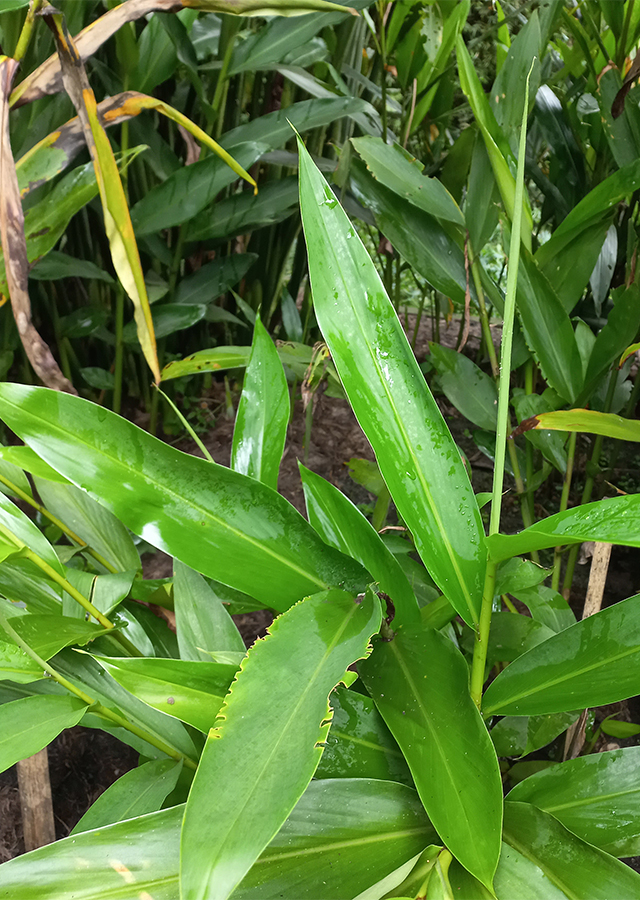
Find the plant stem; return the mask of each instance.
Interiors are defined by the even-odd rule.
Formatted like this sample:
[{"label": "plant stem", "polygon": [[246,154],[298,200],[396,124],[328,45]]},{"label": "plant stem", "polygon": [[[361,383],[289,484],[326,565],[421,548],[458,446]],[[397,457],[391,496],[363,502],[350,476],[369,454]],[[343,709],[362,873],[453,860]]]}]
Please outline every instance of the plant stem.
[{"label": "plant stem", "polygon": [[121,409],[123,365],[123,330],[124,308],[124,289],[119,281],[116,290],[116,303],[114,319],[115,331],[114,385],[112,401],[112,407],[113,411],[119,414]]},{"label": "plant stem", "polygon": [[172,748],[163,741],[119,715],[110,710],[78,688],[39,656],[20,636],[13,628],[4,613],[0,609],[0,624],[17,645],[60,685],[87,704],[97,714],[134,734],[170,757],[182,761],[186,766],[195,770],[197,766],[196,762],[185,756]]},{"label": "plant stem", "polygon": [[379,40],[381,61],[381,78],[380,82],[381,92],[381,111],[382,139],[385,144],[387,141],[387,101],[386,78],[386,66],[387,62],[386,55],[386,31],[384,18],[385,6],[385,0],[378,0],[378,15],[380,30]]},{"label": "plant stem", "polygon": [[[563,512],[567,509],[572,477],[575,456],[577,432],[572,432],[570,435],[567,456],[567,467],[564,479],[560,503],[559,512]],[[561,570],[561,547],[556,547],[554,551],[554,563],[551,588],[557,591],[559,587]]]},{"label": "plant stem", "polygon": [[[530,75],[535,62],[535,57],[526,80],[521,131],[520,135],[514,209],[514,218],[512,222],[507,284],[503,320],[503,332],[501,350],[494,473],[489,533],[493,534],[499,531],[509,415],[509,398],[514,322],[524,200],[524,178],[529,86]],[[479,620],[476,631],[470,683],[471,696],[480,710],[481,704],[494,594],[497,564],[489,558],[487,566]]]},{"label": "plant stem", "polygon": [[44,4],[44,0],[31,0],[23,27],[19,37],[18,42],[14,51],[13,58],[18,61],[22,60],[26,52],[31,39],[36,16],[41,8]]},{"label": "plant stem", "polygon": [[[581,544],[576,544],[571,547],[568,558],[562,592],[566,600],[569,597],[576,564]],[[618,379],[618,369],[614,368],[611,373],[608,389],[604,405],[604,412],[609,413]],[[595,480],[594,475],[587,472],[583,491],[579,505],[584,505],[590,501]],[[589,467],[592,471],[598,464],[601,454],[604,436],[597,434],[594,444]]]},{"label": "plant stem", "polygon": [[497,565],[494,561],[489,560],[487,564],[480,616],[476,634],[470,680],[470,694],[477,707],[481,708],[483,688],[485,677],[485,671],[495,586]]},{"label": "plant stem", "polygon": [[105,568],[112,574],[117,573],[117,569],[96,551],[92,548],[81,538],[59,519],[33,498],[0,473],[0,482],[4,484],[21,499],[30,505],[60,529],[74,542],[78,544],[89,553]]}]

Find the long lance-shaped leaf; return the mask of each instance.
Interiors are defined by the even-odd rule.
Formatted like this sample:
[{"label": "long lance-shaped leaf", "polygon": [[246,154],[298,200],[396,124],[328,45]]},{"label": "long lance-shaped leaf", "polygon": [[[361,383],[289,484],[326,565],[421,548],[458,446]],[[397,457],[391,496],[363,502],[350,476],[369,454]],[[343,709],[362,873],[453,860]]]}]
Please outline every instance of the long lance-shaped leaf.
[{"label": "long lance-shaped leaf", "polygon": [[640,546],[640,493],[590,503],[562,512],[544,519],[515,535],[494,534],[486,539],[490,555],[496,562],[536,550],[588,541],[598,541],[626,546]]},{"label": "long lance-shaped leaf", "polygon": [[88,708],[86,703],[74,697],[45,695],[29,697],[0,705],[0,772],[4,772],[18,761],[34,754],[48,745],[61,731],[78,723]]},{"label": "long lance-shaped leaf", "polygon": [[441,838],[460,862],[489,888],[499,859],[502,816],[502,789],[497,757],[481,715],[470,696],[468,667],[461,654],[449,639],[432,629],[407,626],[390,641],[377,643],[372,655],[358,666],[358,670],[381,715],[403,751],[422,801]]},{"label": "long lance-shaped leaf", "polygon": [[111,146],[98,117],[96,101],[81,60],[60,15],[45,15],[45,20],[53,32],[61,64],[65,88],[77,111],[94,167],[102,205],[106,231],[109,241],[113,265],[123,286],[133,303],[138,338],[146,360],[158,384],[161,379],[152,317],[137,245],[131,222],[127,201]]},{"label": "long lance-shaped leaf", "polygon": [[[482,135],[505,209],[512,222],[516,213],[515,202],[516,180],[509,166],[509,161],[514,162],[511,150],[490,106],[462,37],[458,36],[456,43],[456,51],[461,87],[468,99]],[[522,243],[531,250],[532,216],[530,206],[525,194],[525,205],[522,218]]]},{"label": "long lance-shaped leaf", "polygon": [[640,421],[626,419],[620,416],[587,409],[573,409],[542,413],[527,419],[520,423],[514,434],[518,434],[534,430],[549,430],[598,434],[618,440],[640,442]]},{"label": "long lance-shaped leaf", "polygon": [[251,478],[171,448],[124,419],[88,401],[38,388],[4,383],[0,387],[0,407],[3,418],[18,435],[50,465],[116,515],[132,531],[198,571],[258,599],[262,604],[282,611],[304,596],[335,585],[359,592],[371,578],[359,564],[326,545],[306,521],[281,495]]},{"label": "long lance-shaped leaf", "polygon": [[[15,163],[21,198],[64,170],[85,145],[85,136],[80,118],[76,116],[36,144]],[[119,124],[138,115],[145,110],[155,110],[180,125],[224,160],[237,175],[255,186],[255,181],[223,148],[182,113],[160,100],[136,91],[127,91],[105,99],[97,105],[97,116],[105,128]]]},{"label": "long lance-shaped leaf", "polygon": [[328,695],[350,664],[366,654],[370,636],[379,629],[382,610],[371,590],[361,599],[336,590],[313,595],[276,619],[267,638],[255,644],[244,661],[205,746],[187,804],[181,838],[181,895],[184,900],[226,900],[285,822],[310,781],[319,762],[331,719]]},{"label": "long lance-shaped leaf", "polygon": [[460,454],[420,370],[404,332],[373,263],[342,208],[299,139],[300,157],[300,199],[303,224],[309,252],[309,268],[317,318],[353,409],[376,454],[380,469],[401,515],[413,533],[419,553],[432,576],[459,614],[470,624],[477,622],[486,559],[482,550],[483,527],[477,504]]},{"label": "long lance-shaped leaf", "polygon": [[[301,3],[293,0],[225,0],[139,0],[129,0],[112,9],[89,25],[77,35],[75,41],[79,55],[83,62],[91,56],[124,25],[155,12],[176,12],[183,8],[190,8],[204,11],[249,16],[282,15],[299,15],[316,11],[322,12],[351,11],[343,6],[322,0],[305,0]],[[26,104],[45,96],[62,90],[62,79],[60,62],[57,55],[53,54],[19,85],[11,94],[10,103],[12,107]]]},{"label": "long lance-shaped leaf", "polygon": [[602,610],[571,626],[528,651],[507,666],[490,685],[486,692],[483,708],[486,714],[529,716],[543,715],[605,705],[626,699],[640,693],[640,594]]},{"label": "long lance-shaped leaf", "polygon": [[75,392],[71,384],[60,370],[49,348],[37,332],[31,320],[31,306],[28,291],[28,275],[29,269],[24,228],[24,216],[21,204],[18,183],[10,144],[8,95],[19,63],[15,60],[0,56],[0,235],[4,259],[9,294],[18,332],[28,358],[37,374],[46,385],[64,391]]},{"label": "long lance-shaped leaf", "polygon": [[[277,897],[283,900],[316,900],[320,895],[328,900],[356,896],[412,858],[437,838],[413,790],[400,784],[369,779],[330,779],[312,782],[283,827],[234,894],[234,900],[254,900],[258,897]],[[32,900],[77,900],[175,900],[178,896],[178,861],[179,833],[184,806],[175,807],[73,836],[11,860],[0,868],[1,889],[7,900],[28,897]]]}]

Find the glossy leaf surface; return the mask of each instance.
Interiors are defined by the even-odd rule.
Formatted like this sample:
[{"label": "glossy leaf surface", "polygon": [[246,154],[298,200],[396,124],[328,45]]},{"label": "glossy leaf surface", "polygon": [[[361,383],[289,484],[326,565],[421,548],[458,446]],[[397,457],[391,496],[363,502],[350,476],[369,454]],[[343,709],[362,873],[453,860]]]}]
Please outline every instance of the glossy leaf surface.
[{"label": "glossy leaf surface", "polygon": [[35,482],[39,494],[48,510],[57,516],[119,571],[138,570],[141,566],[139,555],[134,543],[126,527],[106,508],[82,490],[71,484],[61,484],[36,473]]},{"label": "glossy leaf surface", "polygon": [[370,572],[383,590],[391,596],[395,607],[395,625],[419,621],[419,609],[415,595],[400,565],[368,521],[342,492],[320,476],[299,464],[309,520],[324,540],[356,559]]},{"label": "glossy leaf surface", "polygon": [[615,415],[588,409],[571,409],[539,414],[526,421],[526,429],[547,429],[561,431],[598,434],[618,440],[640,442],[640,422]]},{"label": "glossy leaf surface", "polygon": [[505,716],[492,728],[490,733],[498,756],[518,758],[529,754],[549,744],[572,724],[579,717],[577,712],[569,712],[543,716]]},{"label": "glossy leaf surface", "polygon": [[[34,614],[28,615],[13,616],[9,621],[11,626],[36,654],[46,661],[64,648],[72,644],[84,645],[101,635],[105,634],[107,630],[99,625],[88,622],[81,618],[74,618],[58,615]],[[3,628],[0,624],[0,635]]]},{"label": "glossy leaf surface", "polygon": [[354,411],[374,449],[380,469],[402,517],[414,534],[416,545],[431,575],[466,622],[477,621],[485,562],[481,547],[482,521],[460,453],[427,386],[400,323],[373,264],[344,211],[300,142],[300,196],[303,224],[309,252],[310,275],[317,318]]},{"label": "glossy leaf surface", "polygon": [[358,670],[385,721],[404,753],[421,799],[438,833],[453,855],[484,884],[490,887],[499,857],[502,814],[502,790],[497,758],[487,730],[469,694],[469,677],[467,663],[449,639],[432,629],[404,629],[390,641],[378,643],[369,659],[359,664]]},{"label": "glossy leaf surface", "polygon": [[352,139],[352,143],[358,153],[364,160],[374,177],[387,187],[421,209],[436,217],[463,227],[465,223],[464,218],[457,204],[449,192],[437,178],[431,178],[422,174],[422,166],[397,144],[391,145],[376,137],[366,136]]},{"label": "glossy leaf surface", "polygon": [[83,816],[70,833],[74,835],[145,815],[157,811],[175,786],[182,767],[180,762],[165,759],[150,761],[126,773],[102,793]]},{"label": "glossy leaf surface", "polygon": [[181,658],[186,659],[211,661],[211,652],[215,651],[238,652],[244,655],[245,649],[244,643],[221,598],[205,580],[202,576],[176,560],[174,564],[174,577],[173,590],[177,637]]},{"label": "glossy leaf surface", "polygon": [[628,495],[586,504],[546,518],[515,535],[494,534],[486,539],[491,558],[501,560],[533,550],[587,541],[597,541],[628,546],[640,546],[640,495]]},{"label": "glossy leaf surface", "polygon": [[446,396],[463,415],[480,428],[495,431],[497,412],[497,388],[492,378],[481,370],[473,361],[451,349],[432,342],[430,346],[431,359],[437,371],[440,385]]},{"label": "glossy leaf surface", "polygon": [[188,723],[206,733],[212,727],[225,696],[237,670],[235,666],[212,662],[153,658],[142,659],[95,657],[119,684],[139,699],[166,714]]},{"label": "glossy leaf surface", "polygon": [[517,715],[542,715],[615,703],[640,692],[640,594],[603,610],[558,633],[511,663],[487,688],[482,708],[486,714]]},{"label": "glossy leaf surface", "polygon": [[615,856],[628,857],[637,855],[640,847],[640,787],[637,776],[640,757],[640,746],[602,752],[566,761],[529,777],[516,786],[509,794],[510,801],[530,803],[554,816],[569,830],[584,840]]},{"label": "glossy leaf surface", "polygon": [[414,785],[409,770],[397,744],[376,708],[371,698],[339,686],[330,695],[330,704],[333,711],[332,723],[315,777],[320,778],[371,778],[395,781],[405,784]]},{"label": "glossy leaf surface", "polygon": [[33,755],[49,744],[64,729],[76,725],[81,719],[88,707],[83,701],[71,696],[42,695],[29,697],[0,705],[0,772],[4,771],[18,761]]},{"label": "glossy leaf surface", "polygon": [[247,366],[250,355],[250,347],[219,347],[197,352],[186,358],[169,363],[162,371],[162,380],[166,380],[200,372],[219,371]]},{"label": "glossy leaf surface", "polygon": [[181,891],[185,900],[227,898],[281,827],[309,783],[318,764],[330,722],[328,695],[350,664],[365,654],[370,636],[378,630],[382,616],[377,599],[369,591],[361,603],[345,592],[335,590],[318,594],[298,604],[276,619],[267,638],[256,643],[245,659],[203,752],[187,805],[181,839]]},{"label": "glossy leaf surface", "polygon": [[516,897],[523,900],[607,900],[614,898],[635,897],[640,891],[640,875],[610,856],[584,842],[570,832],[552,816],[526,803],[507,802],[505,806],[504,847],[494,885],[498,900],[512,900]]},{"label": "glossy leaf surface", "polygon": [[279,468],[283,453],[290,413],[290,401],[285,373],[276,348],[269,334],[258,316],[255,323],[251,354],[245,376],[242,393],[238,406],[231,450],[231,469],[249,476],[277,490]]},{"label": "glossy leaf surface", "polygon": [[17,551],[25,546],[33,551],[51,567],[58,575],[63,576],[64,571],[56,553],[50,543],[31,519],[9,499],[4,494],[0,493],[0,537]]},{"label": "glossy leaf surface", "polygon": [[81,399],[45,389],[4,384],[0,389],[0,407],[4,418],[42,458],[108,508],[135,533],[184,562],[281,610],[309,592],[343,582],[360,590],[364,573],[360,566],[324,544],[310,526],[285,499],[263,485],[227,469],[173,449],[115,414]]},{"label": "glossy leaf surface", "polygon": [[[320,889],[327,900],[341,900],[345,895],[354,896],[408,860],[436,838],[414,791],[402,785],[374,780],[346,779],[312,782],[287,821],[235,893],[234,900],[254,900],[256,895],[291,900],[317,900]],[[179,829],[185,807],[179,806],[87,833],[79,834],[12,860],[0,868],[1,885],[8,897],[16,898],[28,891],[29,900],[68,900],[70,894],[77,900],[138,900],[145,892],[155,900],[175,900],[178,895],[178,865]],[[124,868],[104,864],[106,859],[116,859]]]}]

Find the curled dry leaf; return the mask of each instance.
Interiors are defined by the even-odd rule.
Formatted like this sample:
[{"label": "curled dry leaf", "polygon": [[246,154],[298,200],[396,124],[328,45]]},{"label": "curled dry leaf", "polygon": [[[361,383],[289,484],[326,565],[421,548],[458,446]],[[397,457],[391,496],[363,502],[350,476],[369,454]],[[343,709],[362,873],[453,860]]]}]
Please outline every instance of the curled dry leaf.
[{"label": "curled dry leaf", "polygon": [[62,373],[49,348],[42,339],[32,323],[30,298],[28,292],[28,276],[29,268],[24,227],[24,218],[9,136],[9,110],[8,97],[18,64],[16,60],[0,56],[0,234],[5,262],[7,282],[13,313],[21,340],[33,368],[46,386],[71,393],[76,393],[72,385]]}]

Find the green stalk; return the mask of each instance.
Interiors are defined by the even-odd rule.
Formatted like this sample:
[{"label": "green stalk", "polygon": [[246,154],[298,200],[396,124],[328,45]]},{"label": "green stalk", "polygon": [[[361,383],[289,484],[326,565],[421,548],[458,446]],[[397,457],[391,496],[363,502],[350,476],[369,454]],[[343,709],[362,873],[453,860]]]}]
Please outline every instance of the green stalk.
[{"label": "green stalk", "polygon": [[18,42],[14,51],[13,58],[18,61],[22,60],[28,48],[32,34],[36,16],[41,8],[44,4],[44,0],[31,0],[23,27],[19,37]]},{"label": "green stalk", "polygon": [[381,111],[382,139],[385,144],[387,141],[387,101],[386,78],[386,65],[387,61],[386,54],[386,31],[384,18],[385,8],[385,0],[378,0],[378,14],[380,29],[379,39],[381,63],[381,80],[380,84],[381,90]]},{"label": "green stalk", "polygon": [[[570,593],[576,564],[581,544],[576,544],[571,547],[568,558],[562,592],[566,599]],[[611,373],[604,408],[605,413],[609,413],[612,403],[618,377],[618,369],[614,368]],[[589,467],[591,471],[598,466],[604,439],[604,435],[597,435],[594,444]],[[595,481],[594,475],[588,473],[579,505],[584,505],[590,501]]]},{"label": "green stalk", "polygon": [[627,6],[621,34],[616,56],[616,64],[622,75],[623,72],[624,64],[626,56],[626,47],[631,19],[633,14],[634,0],[627,0]]},{"label": "green stalk", "polygon": [[[489,535],[499,532],[509,418],[509,396],[516,294],[524,203],[524,181],[529,85],[530,76],[535,62],[534,58],[526,81],[519,147],[514,207],[515,213],[511,231],[507,286],[504,311],[499,380],[499,387],[494,474]],[[472,665],[470,687],[471,696],[480,710],[483,688],[494,593],[497,563],[488,560],[479,621],[477,628]]]},{"label": "green stalk", "polygon": [[214,463],[214,460],[206,447],[186,418],[167,394],[154,384],[156,390],[171,407],[191,437],[197,445],[205,457],[209,462]]},{"label": "green stalk", "polygon": [[17,633],[12,627],[4,614],[0,609],[0,623],[3,628],[19,647],[59,684],[92,708],[92,711],[134,734],[170,757],[179,761],[183,761],[184,765],[195,770],[197,766],[196,762],[178,752],[153,735],[140,728],[123,717],[113,712],[78,688],[40,657]]},{"label": "green stalk", "polygon": [[[575,457],[577,431],[570,434],[567,457],[567,467],[564,479],[560,503],[559,512],[563,512],[567,509]],[[559,588],[561,569],[561,547],[556,547],[554,551],[554,563],[551,588],[557,591]]]},{"label": "green stalk", "polygon": [[5,485],[22,500],[30,505],[51,522],[55,525],[75,543],[79,545],[90,554],[108,571],[113,574],[117,573],[117,569],[60,520],[42,505],[12,482],[0,473],[0,482]]}]

